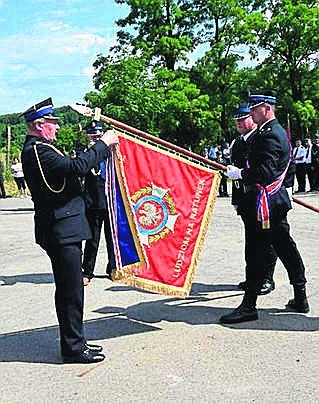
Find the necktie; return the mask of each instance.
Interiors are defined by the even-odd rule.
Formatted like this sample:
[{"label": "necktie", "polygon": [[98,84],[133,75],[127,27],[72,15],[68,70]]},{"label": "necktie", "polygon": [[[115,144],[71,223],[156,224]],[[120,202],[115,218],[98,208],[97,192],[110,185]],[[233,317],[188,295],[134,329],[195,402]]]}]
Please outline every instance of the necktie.
[{"label": "necktie", "polygon": [[296,158],[298,151],[299,147],[298,146],[295,150],[293,157]]},{"label": "necktie", "polygon": [[307,150],[306,154],[306,158],[308,158],[310,149],[310,147],[308,147]]}]

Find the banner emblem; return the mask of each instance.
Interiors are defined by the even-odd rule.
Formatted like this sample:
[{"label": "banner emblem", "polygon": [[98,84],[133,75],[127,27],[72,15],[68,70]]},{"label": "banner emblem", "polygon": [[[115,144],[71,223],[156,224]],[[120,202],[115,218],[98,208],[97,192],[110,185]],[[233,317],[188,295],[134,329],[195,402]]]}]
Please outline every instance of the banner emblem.
[{"label": "banner emblem", "polygon": [[132,196],[132,200],[141,236],[141,240],[144,245],[148,245],[164,238],[170,231],[173,232],[177,217],[175,205],[173,200],[169,193],[169,189],[164,189],[159,187],[152,183],[150,187],[143,188],[138,191]]}]

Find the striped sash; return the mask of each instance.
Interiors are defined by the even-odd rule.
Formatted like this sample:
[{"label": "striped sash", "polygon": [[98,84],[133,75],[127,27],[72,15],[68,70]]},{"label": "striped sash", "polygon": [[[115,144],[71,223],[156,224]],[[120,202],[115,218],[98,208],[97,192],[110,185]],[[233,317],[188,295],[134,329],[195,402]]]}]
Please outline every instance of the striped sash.
[{"label": "striped sash", "polygon": [[259,189],[259,193],[257,197],[257,220],[262,222],[262,229],[270,229],[270,219],[269,202],[270,198],[277,194],[281,187],[284,180],[290,164],[291,159],[290,158],[286,168],[279,178],[272,183],[264,187],[260,184],[256,184],[257,188]]},{"label": "striped sash", "polygon": [[122,267],[122,262],[118,234],[118,221],[117,208],[116,181],[116,177],[114,159],[113,153],[112,152],[107,161],[107,168],[104,163],[106,177],[105,188],[105,193],[106,195],[108,212],[110,220],[110,225],[112,237],[113,244],[113,248],[115,264],[115,269],[119,271]]}]

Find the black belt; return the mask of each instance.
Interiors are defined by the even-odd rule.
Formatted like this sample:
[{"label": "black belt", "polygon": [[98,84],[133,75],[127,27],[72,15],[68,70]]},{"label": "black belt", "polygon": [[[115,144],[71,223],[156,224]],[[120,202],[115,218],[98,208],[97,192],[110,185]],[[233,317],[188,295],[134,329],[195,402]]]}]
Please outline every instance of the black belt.
[{"label": "black belt", "polygon": [[256,186],[252,185],[254,186],[245,185],[243,184],[244,193],[247,193],[251,191],[255,191],[256,190]]},{"label": "black belt", "polygon": [[244,183],[240,180],[234,180],[233,182],[236,189],[241,190],[245,193],[255,190],[256,190],[256,186],[252,185],[253,186],[242,184]]}]

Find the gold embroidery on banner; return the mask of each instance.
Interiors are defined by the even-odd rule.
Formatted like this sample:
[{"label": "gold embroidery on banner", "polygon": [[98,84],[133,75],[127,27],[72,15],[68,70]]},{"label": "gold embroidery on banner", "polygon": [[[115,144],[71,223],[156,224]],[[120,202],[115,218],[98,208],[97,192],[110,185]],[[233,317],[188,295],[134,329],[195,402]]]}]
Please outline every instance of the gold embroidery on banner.
[{"label": "gold embroidery on banner", "polygon": [[[185,156],[181,156],[168,150],[157,147],[134,136],[117,130],[119,136],[141,145],[150,149],[171,157],[188,164],[191,166],[200,168],[204,171],[214,174],[210,191],[200,227],[199,233],[195,243],[191,260],[184,285],[181,287],[174,286],[143,278],[138,276],[138,273],[135,274],[130,271],[126,275],[125,271],[116,281],[122,282],[130,286],[155,293],[182,298],[189,296],[200,253],[202,249],[205,236],[208,229],[210,218],[214,208],[221,176],[218,171],[209,168],[193,161],[189,161]],[[200,183],[197,188],[192,207],[192,213],[196,218],[198,209],[197,204],[204,184]],[[191,235],[193,228],[193,223],[189,223],[184,240]],[[147,192],[145,187],[142,192]],[[136,191],[141,192],[142,190]]]}]

